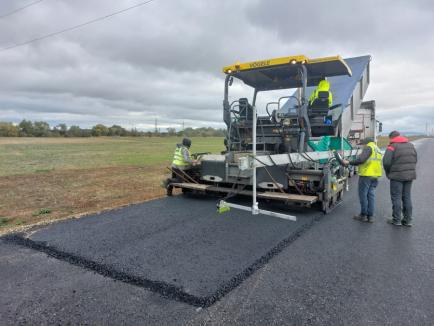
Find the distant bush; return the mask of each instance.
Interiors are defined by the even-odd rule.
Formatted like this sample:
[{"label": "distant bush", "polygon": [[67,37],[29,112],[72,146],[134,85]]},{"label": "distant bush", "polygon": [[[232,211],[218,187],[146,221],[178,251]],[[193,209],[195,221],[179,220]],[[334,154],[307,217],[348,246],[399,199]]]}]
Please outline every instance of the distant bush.
[{"label": "distant bush", "polygon": [[196,128],[187,128],[182,131],[178,131],[174,128],[166,128],[167,132],[153,131],[139,131],[135,128],[128,130],[118,125],[112,125],[110,128],[102,124],[98,124],[89,129],[83,129],[76,125],[73,125],[68,128],[66,124],[62,123],[51,128],[48,122],[38,121],[23,120],[17,125],[7,122],[0,122],[0,137],[81,137],[118,136],[122,137],[126,136],[135,137],[143,136],[152,137],[165,137],[169,136],[188,137],[221,137],[225,136],[226,130],[222,129],[215,129],[210,127]]},{"label": "distant bush", "polygon": [[101,124],[98,124],[93,127],[91,132],[92,136],[107,136],[109,132],[109,128]]},{"label": "distant bush", "polygon": [[182,134],[188,137],[221,137],[225,136],[226,132],[226,130],[222,129],[216,129],[209,127],[204,127],[200,128],[195,128],[197,129],[190,128],[186,128]]},{"label": "distant bush", "polygon": [[15,137],[19,136],[19,128],[11,123],[1,122],[0,123],[0,137]]}]

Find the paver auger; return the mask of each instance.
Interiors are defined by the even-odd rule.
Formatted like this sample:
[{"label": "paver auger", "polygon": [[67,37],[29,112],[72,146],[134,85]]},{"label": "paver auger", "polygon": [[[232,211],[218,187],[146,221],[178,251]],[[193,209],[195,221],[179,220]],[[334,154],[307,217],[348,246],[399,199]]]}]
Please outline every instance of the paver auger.
[{"label": "paver auger", "polygon": [[[337,153],[346,158],[356,155],[357,151],[347,138],[352,131],[359,112],[368,109],[372,123],[363,127],[363,137],[375,136],[375,101],[361,103],[370,81],[369,71],[371,56],[364,56],[346,59],[337,56],[312,59],[302,55],[243,63],[239,63],[222,68],[225,75],[223,109],[223,119],[227,127],[227,135],[224,141],[227,150],[218,155],[202,155],[199,176],[192,180],[172,183],[173,187],[187,191],[223,193],[228,195],[218,204],[221,210],[232,207],[249,210],[254,214],[263,213],[293,220],[294,216],[259,209],[257,198],[281,201],[287,204],[308,207],[318,204],[325,213],[329,212],[342,197],[347,185],[349,170],[338,163]],[[256,102],[258,94],[269,91],[289,89],[288,95],[266,104],[266,116],[257,116]],[[230,101],[228,93],[235,77],[254,89],[251,101],[245,97]],[[329,105],[328,92],[319,92],[317,97],[311,104],[309,99],[319,82],[325,79],[330,83],[333,96],[333,105]],[[254,197],[252,207],[248,207],[226,202],[227,197],[238,194]]]}]

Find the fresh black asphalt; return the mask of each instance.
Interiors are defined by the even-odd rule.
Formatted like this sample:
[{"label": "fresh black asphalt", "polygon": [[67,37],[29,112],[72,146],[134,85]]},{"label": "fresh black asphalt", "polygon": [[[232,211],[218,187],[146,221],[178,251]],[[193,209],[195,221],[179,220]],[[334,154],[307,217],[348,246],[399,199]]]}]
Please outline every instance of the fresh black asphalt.
[{"label": "fresh black asphalt", "polygon": [[263,215],[254,216],[245,211],[233,210],[221,215],[216,212],[217,198],[177,196],[164,198],[75,220],[64,221],[35,231],[28,238],[24,235],[14,235],[6,237],[7,242],[26,246],[46,253],[51,256],[94,271],[108,277],[147,288],[170,298],[182,301],[197,306],[209,306],[238,285],[305,230],[312,225],[315,219],[323,215],[314,209],[297,212],[300,217],[296,223]]},{"label": "fresh black asphalt", "polygon": [[[352,325],[431,325],[434,318],[434,233],[432,183],[434,179],[432,164],[434,157],[434,140],[424,140],[418,148],[419,155],[418,178],[414,188],[415,224],[413,228],[398,228],[385,223],[385,218],[391,213],[387,179],[381,180],[377,194],[377,221],[371,225],[356,222],[350,218],[358,209],[355,189],[348,193],[343,204],[329,215],[314,222],[314,214],[301,217],[298,226],[286,221],[232,212],[227,215],[207,215],[216,202],[187,199],[187,213],[172,207],[180,198],[171,198],[171,206],[165,206],[165,200],[151,202],[155,212],[171,207],[174,213],[155,223],[148,222],[147,214],[135,217],[134,206],[95,217],[89,217],[57,224],[40,230],[30,236],[32,242],[54,250],[53,255],[63,251],[121,272],[125,272],[146,280],[161,281],[197,298],[205,298],[216,293],[235,276],[245,273],[253,265],[253,270],[212,305],[203,309],[147,289],[95,273],[89,265],[85,268],[61,259],[50,257],[43,252],[3,241],[0,247],[0,276],[3,281],[3,290],[0,296],[0,313],[2,324],[162,324],[223,324]],[[155,263],[155,269],[148,267],[140,274],[141,253]],[[311,225],[313,226],[294,241],[290,235]],[[203,207],[204,217],[195,217],[195,212]],[[157,251],[153,255],[142,246],[150,246]],[[129,259],[122,260],[121,253],[129,253]],[[196,255],[210,251],[206,259]],[[215,268],[220,262],[230,268]],[[142,245],[129,250],[138,240]],[[219,243],[223,231],[226,242]],[[107,236],[96,234],[107,229]],[[204,248],[196,249],[198,243],[204,244]],[[259,265],[255,265],[265,254],[265,258]],[[279,249],[268,257],[274,248]],[[113,244],[119,247],[108,248]]]}]

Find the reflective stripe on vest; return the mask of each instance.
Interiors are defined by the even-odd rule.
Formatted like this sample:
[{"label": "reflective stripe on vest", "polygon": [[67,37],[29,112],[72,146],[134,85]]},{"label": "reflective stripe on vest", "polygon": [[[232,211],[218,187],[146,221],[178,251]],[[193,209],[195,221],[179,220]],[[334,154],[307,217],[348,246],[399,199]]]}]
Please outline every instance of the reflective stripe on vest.
[{"label": "reflective stripe on vest", "polygon": [[371,149],[371,156],[368,158],[369,159],[359,166],[358,173],[360,176],[381,177],[382,175],[382,155],[379,148],[378,148],[374,142],[371,142],[367,144]]},{"label": "reflective stripe on vest", "polygon": [[179,166],[186,166],[190,165],[190,163],[184,161],[183,151],[184,147],[188,152],[190,157],[190,155],[189,150],[183,146],[179,147],[178,146],[175,150],[172,165]]}]

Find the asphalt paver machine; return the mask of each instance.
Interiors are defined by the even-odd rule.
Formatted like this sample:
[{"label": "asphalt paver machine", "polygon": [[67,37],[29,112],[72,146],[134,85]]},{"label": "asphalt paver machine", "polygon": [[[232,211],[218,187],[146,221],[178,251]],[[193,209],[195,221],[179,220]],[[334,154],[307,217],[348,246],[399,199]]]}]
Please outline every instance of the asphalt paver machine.
[{"label": "asphalt paver machine", "polygon": [[[360,109],[367,106],[363,99],[370,81],[370,56],[365,56],[343,59],[339,56],[312,59],[302,55],[236,64],[222,68],[225,75],[223,109],[223,120],[227,127],[227,134],[224,141],[226,150],[219,155],[211,154],[201,156],[200,173],[194,178],[189,177],[172,183],[173,188],[182,188],[183,192],[221,193],[226,197],[217,204],[221,212],[231,207],[248,210],[255,214],[262,213],[295,221],[296,216],[260,209],[257,199],[281,201],[289,205],[308,207],[316,205],[327,214],[341,199],[348,186],[349,169],[339,164],[339,159],[356,156],[357,151],[347,138],[351,133]],[[287,95],[278,98],[266,104],[264,110],[267,114],[263,116],[257,114],[256,102],[259,93],[277,90],[288,90]],[[246,97],[230,100],[230,90],[235,78],[254,89],[252,99]],[[325,79],[330,83],[334,103],[329,105],[327,91],[319,92],[317,97],[313,102],[309,101],[310,96],[320,82]],[[252,196],[252,207],[233,203],[227,199],[235,195]],[[369,107],[374,107],[370,116],[375,122],[375,102],[369,101]],[[370,130],[364,130],[364,136],[375,136],[375,127]]]}]

